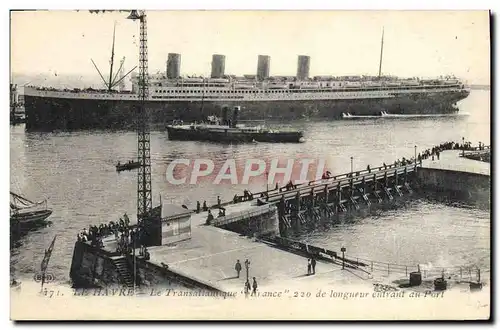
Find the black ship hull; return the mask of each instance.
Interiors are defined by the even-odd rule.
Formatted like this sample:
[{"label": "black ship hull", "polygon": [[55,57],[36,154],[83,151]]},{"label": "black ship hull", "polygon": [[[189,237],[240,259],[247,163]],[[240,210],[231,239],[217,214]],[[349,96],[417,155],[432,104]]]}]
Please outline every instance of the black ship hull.
[{"label": "black ship hull", "polygon": [[[457,112],[456,103],[470,95],[467,90],[460,91],[399,94],[391,98],[381,98],[322,100],[286,100],[264,101],[247,101],[243,100],[223,101],[205,100],[202,105],[202,101],[146,101],[147,117],[152,126],[163,127],[174,120],[182,120],[187,122],[204,120],[208,115],[220,115],[222,107],[227,106],[231,108],[235,106],[241,106],[240,120],[262,120],[277,119],[281,120],[312,119],[342,119],[342,113],[349,113],[353,115],[378,115],[383,111],[393,114],[451,114]],[[138,101],[90,99],[74,99],[47,97],[25,95],[26,130],[69,130],[92,129],[136,129]]]},{"label": "black ship hull", "polygon": [[177,128],[172,126],[167,126],[168,136],[169,140],[198,141],[227,142],[239,142],[243,143],[248,142],[260,142],[283,143],[299,143],[303,137],[303,132],[230,132],[206,130]]},{"label": "black ship hull", "polygon": [[10,225],[11,233],[17,234],[21,234],[32,229],[42,226],[46,225],[46,219],[52,214],[52,210],[46,209],[48,210],[41,210],[26,212],[22,212],[11,214],[10,219]]}]

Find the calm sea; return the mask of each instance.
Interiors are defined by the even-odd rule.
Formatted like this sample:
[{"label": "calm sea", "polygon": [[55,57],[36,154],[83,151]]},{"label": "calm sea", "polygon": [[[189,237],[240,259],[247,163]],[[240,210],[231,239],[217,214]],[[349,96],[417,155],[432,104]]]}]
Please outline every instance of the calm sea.
[{"label": "calm sea", "polygon": [[[74,243],[78,232],[89,225],[117,220],[125,211],[130,215],[136,214],[136,171],[117,173],[114,164],[136,158],[136,133],[93,131],[50,133],[26,133],[23,126],[11,127],[11,189],[32,200],[47,200],[53,211],[50,226],[30,233],[19,240],[11,249],[11,270],[20,278],[30,278],[39,270],[44,251],[56,233],[58,237],[49,268],[59,282],[68,282]],[[169,141],[165,130],[151,132],[153,196],[155,206],[159,201],[160,194],[164,203],[193,206],[197,200],[215,203],[217,194],[225,201],[246,188],[254,191],[265,189],[265,182],[257,180],[248,186],[226,184],[216,185],[207,180],[195,184],[174,185],[168,182],[165,175],[167,166],[172,160],[202,158],[213,160],[217,167],[230,157],[242,162],[250,157],[263,159],[305,157],[315,159],[326,159],[328,169],[334,174],[350,171],[352,156],[354,170],[366,168],[367,164],[376,165],[393,162],[397,158],[413,156],[415,144],[420,151],[445,141],[460,141],[464,137],[475,144],[479,141],[490,144],[490,91],[472,91],[471,95],[460,103],[460,112],[469,114],[454,117],[352,121],[303,121],[278,125],[305,130],[307,141],[301,144],[265,144],[223,145],[211,143]],[[482,269],[490,267],[490,211],[452,204],[439,203],[423,198],[407,201],[397,209],[382,210],[339,223],[331,223],[301,234],[300,239],[337,250],[344,245],[351,255],[392,263],[414,264],[418,263],[447,266],[479,265]]]}]

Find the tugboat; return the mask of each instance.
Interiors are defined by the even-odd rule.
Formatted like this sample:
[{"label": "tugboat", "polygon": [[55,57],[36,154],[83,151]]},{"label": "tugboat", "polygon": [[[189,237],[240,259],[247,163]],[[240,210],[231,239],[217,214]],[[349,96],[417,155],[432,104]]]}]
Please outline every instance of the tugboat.
[{"label": "tugboat", "polygon": [[119,161],[117,165],[116,166],[116,171],[119,172],[127,170],[132,170],[140,167],[140,163],[137,161],[129,161],[129,162],[121,164]]},{"label": "tugboat", "polygon": [[228,110],[227,106],[223,108],[223,116],[222,120],[214,115],[207,118],[208,123],[194,123],[187,125],[175,120],[172,125],[167,125],[168,136],[170,140],[212,141],[219,142],[261,142],[284,143],[296,143],[303,142],[303,131],[279,131],[270,129],[263,126],[246,126],[242,124],[238,124],[238,117],[241,107],[237,105],[234,109],[232,120],[229,120],[227,114]]},{"label": "tugboat", "polygon": [[46,200],[39,202],[33,202],[15,193],[9,192],[12,199],[10,205],[10,218],[11,230],[18,232],[23,232],[39,225],[44,224],[46,219],[52,214],[52,210],[47,207]]}]

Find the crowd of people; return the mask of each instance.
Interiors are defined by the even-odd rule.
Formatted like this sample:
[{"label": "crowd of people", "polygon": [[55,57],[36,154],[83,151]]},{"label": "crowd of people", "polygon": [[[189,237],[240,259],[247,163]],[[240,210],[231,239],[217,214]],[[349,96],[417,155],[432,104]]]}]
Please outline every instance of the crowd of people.
[{"label": "crowd of people", "polygon": [[26,87],[34,88],[35,89],[41,91],[50,91],[65,92],[78,93],[82,92],[89,93],[109,93],[109,92],[117,94],[131,94],[131,92],[129,91],[119,91],[113,90],[109,91],[106,89],[95,89],[91,87],[81,89],[79,88],[67,89],[69,88],[62,88],[58,89],[53,87],[45,87],[41,86],[27,85]]},{"label": "crowd of people", "polygon": [[[485,148],[485,145],[480,141],[477,148],[473,146],[471,142],[466,142],[460,143],[450,141],[452,142],[445,142],[431,148],[425,150],[417,155],[417,162],[421,164],[422,160],[430,159],[433,160],[439,160],[441,152],[448,150],[474,150],[478,149],[481,150]],[[409,165],[415,163],[415,159],[414,157],[407,159],[403,157],[401,160],[397,159],[394,163],[394,166],[400,166]],[[384,162],[383,164],[384,170],[388,167]],[[369,166],[367,169],[369,170]]]},{"label": "crowd of people", "polygon": [[88,229],[84,228],[77,236],[77,242],[89,242],[91,246],[102,248],[104,247],[103,241],[103,237],[114,235],[117,245],[116,251],[122,254],[127,254],[132,253],[132,248],[140,248],[139,254],[149,258],[149,253],[146,247],[142,244],[143,238],[143,231],[142,226],[130,227],[130,220],[126,213],[125,213],[123,217],[117,222],[112,221],[107,224],[101,224],[98,226],[94,225],[90,225]]},{"label": "crowd of people", "polygon": [[[214,217],[211,211],[212,210],[208,210],[206,222],[206,225],[211,225],[212,221],[213,221]],[[227,214],[224,212],[227,210],[223,207],[219,207],[219,210],[218,217],[223,217]]]}]

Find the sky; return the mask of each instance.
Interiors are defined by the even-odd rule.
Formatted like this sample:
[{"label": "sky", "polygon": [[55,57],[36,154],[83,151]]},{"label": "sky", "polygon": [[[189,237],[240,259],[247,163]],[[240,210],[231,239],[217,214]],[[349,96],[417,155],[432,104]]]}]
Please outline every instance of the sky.
[{"label": "sky", "polygon": [[[210,75],[211,54],[226,54],[226,74],[256,74],[258,54],[271,56],[270,75],[296,75],[297,55],[311,56],[310,75],[376,75],[378,71],[382,28],[385,32],[382,73],[407,77],[431,77],[454,74],[472,84],[490,84],[490,58],[489,13],[485,11],[148,11],[148,27],[149,73],[165,72],[167,55],[171,52],[181,54],[181,75]],[[25,11],[11,13],[11,72],[19,74],[79,75],[96,81],[101,81],[91,61],[92,58],[106,78],[109,73],[113,27],[116,21],[115,70],[124,56],[126,72],[138,63],[139,23],[127,19],[127,12],[113,12],[92,14],[87,11]]]}]

